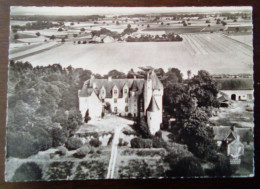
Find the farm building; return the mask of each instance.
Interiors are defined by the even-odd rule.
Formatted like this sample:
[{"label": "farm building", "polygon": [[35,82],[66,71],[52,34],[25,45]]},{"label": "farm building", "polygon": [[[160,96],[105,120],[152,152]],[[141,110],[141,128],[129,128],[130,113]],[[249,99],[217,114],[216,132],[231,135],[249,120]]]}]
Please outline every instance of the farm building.
[{"label": "farm building", "polygon": [[78,94],[79,96],[79,108],[83,116],[88,114],[92,119],[101,118],[105,112],[111,112],[118,115],[134,117],[146,115],[147,117],[147,121],[151,134],[155,134],[160,128],[160,124],[162,123],[162,108],[163,86],[162,84],[153,70],[150,70],[147,75],[147,79],[113,79],[112,77],[108,77],[108,79],[97,79],[93,76],[88,80],[84,84],[82,90],[79,90]]},{"label": "farm building", "polygon": [[252,78],[245,78],[241,79],[241,78],[239,79],[221,79],[217,80],[217,82],[219,86],[220,92],[221,92],[227,95],[231,100],[238,101],[252,101],[253,99],[253,92],[254,94],[253,87],[253,82]]}]

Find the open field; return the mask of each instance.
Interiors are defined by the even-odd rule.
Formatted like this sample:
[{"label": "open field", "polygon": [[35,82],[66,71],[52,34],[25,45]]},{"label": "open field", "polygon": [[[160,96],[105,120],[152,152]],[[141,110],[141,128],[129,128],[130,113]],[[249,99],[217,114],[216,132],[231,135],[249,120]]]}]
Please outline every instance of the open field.
[{"label": "open field", "polygon": [[204,69],[216,74],[221,73],[231,74],[244,73],[252,73],[253,66],[252,47],[234,40],[221,34],[214,33],[212,34],[208,33],[206,34],[186,34],[181,36],[184,38],[183,42],[153,42],[145,43],[141,42],[129,43],[92,44],[79,45],[70,43],[66,43],[47,52],[44,52],[20,59],[23,61],[28,61],[34,65],[47,65],[55,63],[59,63],[63,66],[73,65],[75,67],[81,67],[92,70],[94,72],[104,74],[109,70],[116,69],[126,72],[132,68],[135,69],[140,66],[146,66],[161,67],[165,69],[169,67],[177,67],[185,74],[187,70],[191,70],[194,73],[199,70]]}]

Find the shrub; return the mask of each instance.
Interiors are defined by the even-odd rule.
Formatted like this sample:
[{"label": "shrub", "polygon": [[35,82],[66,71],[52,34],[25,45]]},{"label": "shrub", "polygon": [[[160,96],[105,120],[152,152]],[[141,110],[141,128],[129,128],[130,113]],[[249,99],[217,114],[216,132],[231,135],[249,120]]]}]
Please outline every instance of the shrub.
[{"label": "shrub", "polygon": [[157,131],[155,134],[156,137],[161,138],[162,138],[162,132],[161,131]]},{"label": "shrub", "polygon": [[53,147],[57,147],[64,144],[65,142],[65,138],[66,140],[65,134],[63,130],[57,127],[54,127],[52,130],[52,134],[53,140],[52,145]]},{"label": "shrub", "polygon": [[122,140],[124,139],[120,138],[119,141],[118,146],[127,146],[128,144],[128,142]]},{"label": "shrub", "polygon": [[57,148],[59,149],[54,153],[59,155],[62,156],[66,155],[67,151],[67,149],[65,147],[61,146]]},{"label": "shrub", "polygon": [[83,145],[80,149],[78,149],[76,153],[73,154],[74,157],[79,158],[84,158],[89,152],[90,154],[91,148],[88,144]]},{"label": "shrub", "polygon": [[34,181],[41,180],[42,178],[42,171],[38,165],[36,163],[32,162],[27,162],[29,163],[24,163],[16,170],[14,175],[12,179],[14,181],[19,182],[24,181]]},{"label": "shrub", "polygon": [[65,162],[55,162],[51,163],[46,172],[46,179],[49,180],[64,180],[71,176],[72,172],[73,162],[67,161],[63,161]]},{"label": "shrub", "polygon": [[102,143],[102,142],[98,140],[100,139],[95,138],[93,140],[92,138],[89,142],[90,145],[94,147],[99,147]]},{"label": "shrub", "polygon": [[231,167],[230,162],[228,157],[222,154],[216,154],[211,160],[214,164],[215,165],[213,169],[209,170],[208,170],[207,174],[211,176],[230,176],[236,171]]},{"label": "shrub", "polygon": [[83,144],[81,140],[78,138],[72,137],[68,139],[66,143],[66,148],[69,150],[75,150],[81,147]]},{"label": "shrub", "polygon": [[152,140],[150,139],[143,139],[139,138],[135,138],[130,141],[132,149],[133,148],[151,148],[152,146]]},{"label": "shrub", "polygon": [[166,146],[167,145],[166,142],[162,141],[164,140],[158,137],[154,137],[152,140],[152,146],[155,148],[162,148]]},{"label": "shrub", "polygon": [[171,170],[165,172],[168,177],[189,177],[202,176],[204,175],[204,171],[199,160],[193,156],[187,156],[189,157],[184,157],[179,160],[178,162],[174,163],[170,163],[170,166]]}]

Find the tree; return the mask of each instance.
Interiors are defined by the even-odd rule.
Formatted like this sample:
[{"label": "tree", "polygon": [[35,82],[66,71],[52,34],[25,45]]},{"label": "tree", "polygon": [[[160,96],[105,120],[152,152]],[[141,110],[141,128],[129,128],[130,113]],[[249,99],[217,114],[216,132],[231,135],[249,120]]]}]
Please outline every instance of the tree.
[{"label": "tree", "polygon": [[54,40],[56,38],[53,34],[50,38],[52,40]]},{"label": "tree", "polygon": [[12,180],[17,182],[32,181],[38,181],[42,179],[42,170],[40,168],[36,163],[32,162],[27,162],[29,163],[24,163],[16,170],[14,175],[12,179]]},{"label": "tree", "polygon": [[187,73],[188,79],[190,79],[191,75],[191,70],[188,70]]},{"label": "tree", "polygon": [[85,30],[85,28],[81,28],[80,31],[84,32]]},{"label": "tree", "polygon": [[104,76],[107,77],[111,76],[111,77],[116,79],[117,78],[122,78],[120,79],[125,78],[126,78],[126,77],[125,73],[121,72],[117,70],[113,70],[109,71],[107,75]]},{"label": "tree", "polygon": [[60,32],[64,30],[61,28],[58,29],[59,33]]},{"label": "tree", "polygon": [[148,23],[147,28],[150,28],[150,25]]},{"label": "tree", "polygon": [[40,37],[38,36],[40,36],[40,32],[36,32],[36,36]]},{"label": "tree", "polygon": [[134,77],[136,74],[133,69],[130,69],[127,74],[127,78],[134,78]]},{"label": "tree", "polygon": [[14,37],[14,39],[19,39],[19,35],[17,34],[15,34]]},{"label": "tree", "polygon": [[218,107],[217,97],[218,91],[216,82],[208,72],[203,70],[198,71],[198,75],[193,77],[190,81],[189,79],[190,94],[195,97],[196,97],[198,105],[198,107],[209,107],[211,106]]}]

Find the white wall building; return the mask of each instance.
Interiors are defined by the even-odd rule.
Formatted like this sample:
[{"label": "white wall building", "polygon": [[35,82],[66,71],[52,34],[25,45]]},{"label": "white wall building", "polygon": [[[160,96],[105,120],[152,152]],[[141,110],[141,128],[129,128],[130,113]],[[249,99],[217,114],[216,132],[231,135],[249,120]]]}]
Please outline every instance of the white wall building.
[{"label": "white wall building", "polygon": [[152,134],[154,134],[160,129],[160,125],[162,122],[162,108],[163,86],[154,71],[150,70],[147,75],[147,79],[114,79],[110,77],[107,79],[97,79],[93,77],[85,82],[82,88],[78,93],[79,99],[79,108],[83,117],[85,117],[87,111],[89,112],[89,116],[93,119],[100,118],[102,114],[102,112],[105,113],[105,109],[109,109],[109,111],[118,115],[125,116],[132,116],[134,117],[146,115],[147,119],[148,126]]}]

